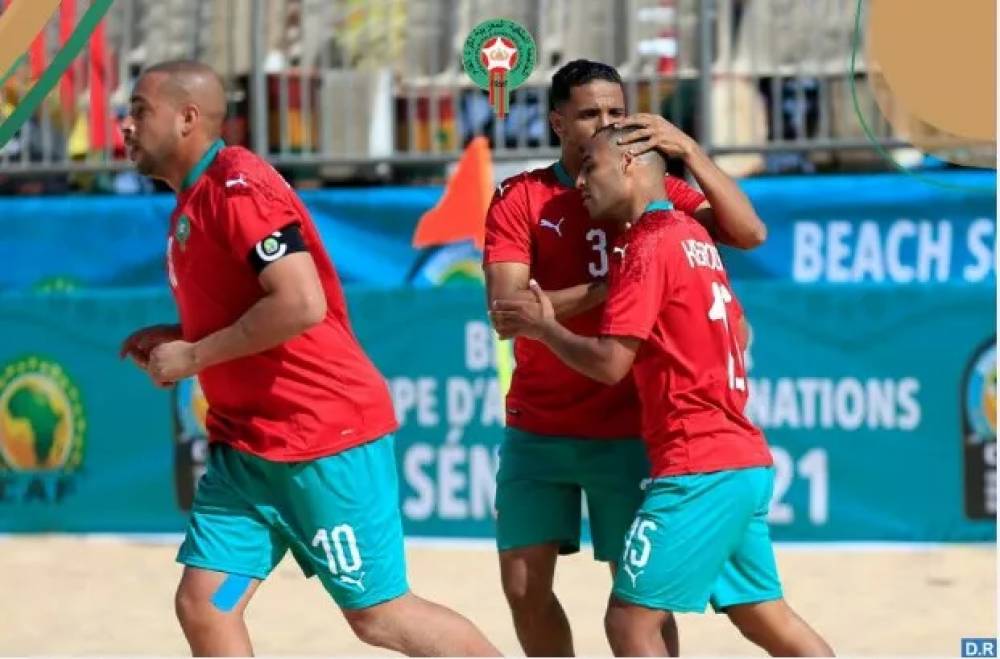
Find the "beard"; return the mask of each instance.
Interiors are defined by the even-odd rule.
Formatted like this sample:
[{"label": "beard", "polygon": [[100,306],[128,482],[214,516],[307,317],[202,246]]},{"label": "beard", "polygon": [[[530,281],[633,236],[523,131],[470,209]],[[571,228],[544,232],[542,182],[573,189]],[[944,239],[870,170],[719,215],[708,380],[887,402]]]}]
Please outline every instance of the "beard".
[{"label": "beard", "polygon": [[176,151],[177,139],[166,139],[157,144],[147,147],[136,144],[137,152],[134,157],[135,168],[138,173],[153,178],[159,178],[163,171],[163,164],[171,158]]},{"label": "beard", "polygon": [[155,163],[149,154],[143,153],[140,157],[135,160],[135,167],[137,172],[145,176],[154,176],[156,169]]}]

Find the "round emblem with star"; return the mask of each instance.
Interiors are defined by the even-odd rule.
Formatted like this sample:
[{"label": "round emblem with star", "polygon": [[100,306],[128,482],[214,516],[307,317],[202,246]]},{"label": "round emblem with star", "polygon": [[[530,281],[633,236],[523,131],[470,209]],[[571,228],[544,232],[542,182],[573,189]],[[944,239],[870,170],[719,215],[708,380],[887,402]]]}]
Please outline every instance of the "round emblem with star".
[{"label": "round emblem with star", "polygon": [[484,21],[472,29],[465,42],[462,57],[464,70],[473,82],[482,89],[489,90],[492,98],[498,87],[503,87],[498,93],[504,97],[503,102],[498,98],[492,102],[497,109],[507,107],[506,97],[511,91],[525,82],[535,68],[537,56],[536,47],[533,37],[525,27],[512,20],[497,18]]}]

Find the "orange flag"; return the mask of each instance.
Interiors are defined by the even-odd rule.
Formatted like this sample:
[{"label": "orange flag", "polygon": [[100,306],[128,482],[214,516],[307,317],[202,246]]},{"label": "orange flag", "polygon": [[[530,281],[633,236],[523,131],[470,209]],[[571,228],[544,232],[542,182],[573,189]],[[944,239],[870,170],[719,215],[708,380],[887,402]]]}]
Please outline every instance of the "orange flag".
[{"label": "orange flag", "polygon": [[423,247],[453,243],[471,239],[479,249],[483,249],[485,232],[485,220],[494,189],[491,156],[487,138],[480,136],[473,139],[466,148],[437,205],[422,216],[416,227],[412,241],[413,247]]}]

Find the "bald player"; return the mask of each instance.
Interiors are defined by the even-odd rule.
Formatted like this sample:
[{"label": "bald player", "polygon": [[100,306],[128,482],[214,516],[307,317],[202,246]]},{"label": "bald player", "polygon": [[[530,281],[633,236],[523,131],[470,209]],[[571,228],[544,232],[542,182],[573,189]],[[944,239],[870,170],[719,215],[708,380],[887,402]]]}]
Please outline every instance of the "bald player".
[{"label": "bald player", "polygon": [[215,72],[198,62],[178,61],[149,67],[136,84],[124,130],[129,154],[141,173],[164,181],[178,194],[167,237],[167,269],[181,324],[140,328],[123,342],[121,353],[133,358],[160,387],[197,375],[207,398],[210,455],[177,559],[186,566],[176,596],[176,613],[194,655],[251,655],[253,650],[242,613],[260,584],[289,550],[308,576],[317,575],[362,642],[411,655],[498,655],[496,648],[466,618],[408,592],[393,440],[397,424],[384,379],[370,362],[352,332],[339,280],[305,206],[269,164],[241,147],[226,147],[219,138],[225,110],[223,85]]},{"label": "bald player", "polygon": [[766,519],[773,486],[772,458],[764,436],[744,415],[748,392],[741,345],[737,332],[738,305],[718,252],[706,229],[686,213],[675,211],[663,190],[664,161],[655,150],[638,156],[624,146],[633,130],[608,126],[599,130],[586,146],[576,184],[592,219],[616,224],[621,231],[612,250],[607,299],[597,337],[577,335],[556,320],[552,303],[535,282],[530,282],[537,306],[514,299],[497,301],[493,314],[519,335],[541,341],[568,366],[594,380],[611,386],[630,376],[635,381],[641,408],[641,431],[653,478],[625,539],[604,624],[612,648],[617,656],[663,656],[667,650],[661,630],[675,612],[703,612],[708,604],[728,615],[744,636],[774,656],[829,656],[831,647],[784,601]]}]

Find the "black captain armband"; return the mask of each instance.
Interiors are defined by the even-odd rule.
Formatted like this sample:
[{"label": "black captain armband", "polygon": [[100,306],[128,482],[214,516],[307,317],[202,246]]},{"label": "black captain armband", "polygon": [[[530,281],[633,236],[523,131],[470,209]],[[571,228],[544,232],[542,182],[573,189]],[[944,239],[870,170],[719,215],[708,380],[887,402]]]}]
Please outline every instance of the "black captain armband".
[{"label": "black captain armband", "polygon": [[270,264],[290,254],[307,251],[298,223],[292,223],[273,233],[255,244],[249,251],[248,258],[251,266],[258,275]]}]

